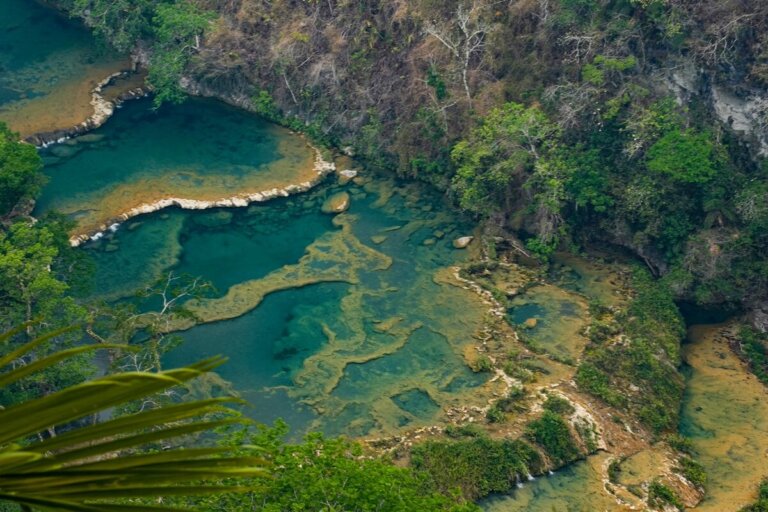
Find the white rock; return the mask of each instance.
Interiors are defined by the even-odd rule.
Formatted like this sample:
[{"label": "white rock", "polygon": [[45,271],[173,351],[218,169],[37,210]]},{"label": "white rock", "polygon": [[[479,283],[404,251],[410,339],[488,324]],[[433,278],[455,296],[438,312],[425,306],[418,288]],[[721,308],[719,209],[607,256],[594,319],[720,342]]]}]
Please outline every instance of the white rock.
[{"label": "white rock", "polygon": [[469,246],[469,244],[473,241],[474,237],[472,236],[466,236],[455,239],[453,242],[453,247],[457,249],[463,249]]}]

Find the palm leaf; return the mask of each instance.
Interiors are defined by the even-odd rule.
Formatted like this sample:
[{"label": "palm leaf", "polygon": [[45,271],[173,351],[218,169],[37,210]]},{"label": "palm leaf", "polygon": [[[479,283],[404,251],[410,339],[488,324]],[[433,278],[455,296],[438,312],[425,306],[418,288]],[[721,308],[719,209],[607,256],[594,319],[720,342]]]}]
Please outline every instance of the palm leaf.
[{"label": "palm leaf", "polygon": [[[240,402],[237,398],[219,398],[169,405],[70,430],[60,435],[41,440],[39,434],[52,427],[63,426],[96,413],[133,402],[187,382],[219,366],[224,360],[220,358],[211,358],[186,367],[156,373],[130,372],[106,376],[60,390],[52,394],[0,410],[0,500],[14,501],[26,510],[87,512],[158,511],[179,510],[160,505],[151,506],[114,501],[162,497],[246,491],[251,488],[222,484],[229,479],[241,479],[264,475],[266,463],[260,458],[229,455],[230,450],[223,447],[176,449],[152,453],[145,448],[159,442],[246,421],[224,404]],[[0,374],[0,388],[76,355],[99,348],[126,348],[118,345],[94,345],[59,351],[23,366]],[[36,338],[0,357],[0,369],[31,352],[47,341],[72,329],[61,329]],[[0,343],[5,342],[21,331],[23,327],[0,336]]]}]

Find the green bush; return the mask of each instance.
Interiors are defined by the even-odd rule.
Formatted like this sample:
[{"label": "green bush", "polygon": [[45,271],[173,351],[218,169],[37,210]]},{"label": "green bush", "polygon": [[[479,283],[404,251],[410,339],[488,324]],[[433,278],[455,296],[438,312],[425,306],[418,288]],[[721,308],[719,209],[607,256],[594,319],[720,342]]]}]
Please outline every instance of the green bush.
[{"label": "green bush", "polygon": [[470,440],[453,442],[430,441],[414,446],[412,453],[412,465],[418,471],[426,473],[439,489],[446,493],[458,488],[466,499],[476,499],[495,492],[503,493],[513,489],[517,481],[524,480],[530,474],[539,474],[544,469],[540,456],[531,446],[520,440],[492,440],[485,438],[478,438]]},{"label": "green bush", "polygon": [[672,180],[682,183],[702,184],[711,180],[718,171],[719,157],[708,133],[701,133],[691,129],[684,132],[676,128],[660,138],[648,151],[646,164],[649,170],[669,176]]},{"label": "green bush", "polygon": [[[654,281],[647,271],[637,268],[633,275],[632,285],[635,295],[626,310],[617,312],[614,317],[618,330],[626,336],[621,344],[593,344],[588,347],[576,375],[576,382],[580,388],[602,399],[608,404],[627,409],[654,432],[659,433],[676,429],[680,404],[684,385],[682,377],[677,370],[680,363],[680,343],[685,333],[685,327],[670,290],[665,284]],[[627,390],[632,386],[640,389],[635,393],[619,394],[616,390]]]},{"label": "green bush", "polygon": [[680,470],[684,477],[698,487],[704,488],[708,480],[706,471],[702,465],[690,457],[682,457],[680,460]]},{"label": "green bush", "polygon": [[577,459],[582,455],[575,443],[568,425],[562,417],[550,411],[545,411],[540,418],[529,423],[526,430],[526,436],[542,447],[555,463],[564,463],[571,462]]},{"label": "green bush", "polygon": [[486,413],[486,419],[491,423],[501,423],[506,421],[506,415],[504,409],[497,403],[490,407]]},{"label": "green bush", "polygon": [[667,505],[673,506],[682,511],[684,508],[683,504],[673,490],[657,480],[650,483],[648,494],[648,504],[653,507],[658,508],[662,508]]},{"label": "green bush", "polygon": [[482,437],[486,436],[486,434],[482,427],[472,423],[468,423],[460,426],[450,425],[445,428],[445,434],[450,437],[455,438],[469,437],[471,438]]},{"label": "green bush", "polygon": [[568,415],[572,414],[575,410],[571,403],[567,399],[557,396],[552,395],[547,398],[543,405],[544,409],[553,413],[561,415]]}]

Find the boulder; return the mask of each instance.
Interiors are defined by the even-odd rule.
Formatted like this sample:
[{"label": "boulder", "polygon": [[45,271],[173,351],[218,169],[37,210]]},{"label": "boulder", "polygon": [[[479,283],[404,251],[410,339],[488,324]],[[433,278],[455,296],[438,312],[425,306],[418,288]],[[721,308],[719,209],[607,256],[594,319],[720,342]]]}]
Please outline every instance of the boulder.
[{"label": "boulder", "polygon": [[387,240],[387,236],[383,235],[375,235],[371,237],[371,241],[375,244],[378,245],[382,243]]},{"label": "boulder", "polygon": [[226,225],[230,223],[234,216],[232,212],[224,210],[222,210],[215,212],[201,215],[193,216],[193,222],[198,225],[206,227],[216,227]]},{"label": "boulder", "polygon": [[341,213],[347,210],[350,205],[350,197],[348,193],[344,192],[340,192],[331,196],[327,199],[326,199],[321,208],[322,212],[334,214]]},{"label": "boulder", "polygon": [[338,180],[340,185],[344,185],[348,183],[352,180],[357,177],[359,171],[350,169],[346,169],[339,172],[339,176]]},{"label": "boulder", "polygon": [[473,236],[464,236],[459,238],[458,238],[453,241],[453,247],[457,249],[464,249],[470,245],[474,238]]}]

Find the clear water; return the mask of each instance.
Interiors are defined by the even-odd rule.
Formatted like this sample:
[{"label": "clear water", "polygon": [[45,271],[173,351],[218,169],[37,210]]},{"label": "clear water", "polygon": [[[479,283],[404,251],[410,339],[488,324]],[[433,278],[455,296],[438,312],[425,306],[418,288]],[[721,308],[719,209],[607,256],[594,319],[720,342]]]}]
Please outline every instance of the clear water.
[{"label": "clear water", "polygon": [[90,103],[90,89],[101,79],[126,66],[127,62],[99,45],[88,31],[57,12],[33,0],[0,0],[0,120],[4,120],[14,129],[26,136],[36,132],[71,127],[85,120],[93,112]]},{"label": "clear water", "polygon": [[[439,198],[417,187],[381,181],[363,186],[349,186],[353,209],[338,223],[319,211],[323,199],[340,189],[330,183],[309,194],[245,209],[195,212],[173,209],[136,218],[85,248],[97,262],[96,290],[101,297],[113,300],[125,297],[172,271],[202,276],[216,285],[216,299],[230,306],[232,291],[245,284],[245,311],[226,320],[205,323],[182,332],[184,343],[165,358],[166,365],[184,364],[216,353],[231,356],[220,372],[254,405],[247,413],[265,422],[284,417],[298,434],[309,428],[360,436],[433,423],[447,406],[485,401],[485,376],[470,372],[462,356],[485,312],[470,293],[449,284],[447,267],[461,261],[465,254],[450,248],[450,238],[468,233],[468,227],[446,212]],[[257,119],[215,102],[194,100],[182,106],[150,111],[147,101],[129,104],[99,131],[44,151],[50,181],[38,208],[61,210],[92,227],[137,204],[170,192],[205,199],[225,192],[281,184],[306,175],[306,164],[313,156],[301,140]],[[33,0],[0,0],[0,118],[24,134],[72,126],[90,115],[90,90],[97,81],[126,63],[102,49],[86,31]],[[700,331],[685,353],[690,366],[680,431],[691,437],[710,476],[709,496],[701,510],[735,510],[752,499],[757,481],[764,475],[762,454],[768,453],[768,414],[765,388],[748,375],[723,343]],[[524,485],[511,496],[488,499],[483,506],[490,511],[554,511],[615,510],[615,502],[603,492],[599,469],[603,455]],[[509,317],[518,324],[532,317],[540,321],[528,336],[551,354],[567,359],[580,352],[582,340],[572,337],[582,306],[554,290],[537,286],[512,306]],[[571,289],[593,295],[610,276],[596,275],[585,281],[576,273]],[[579,271],[576,260],[565,263]],[[247,293],[258,289],[258,300]]]}]

